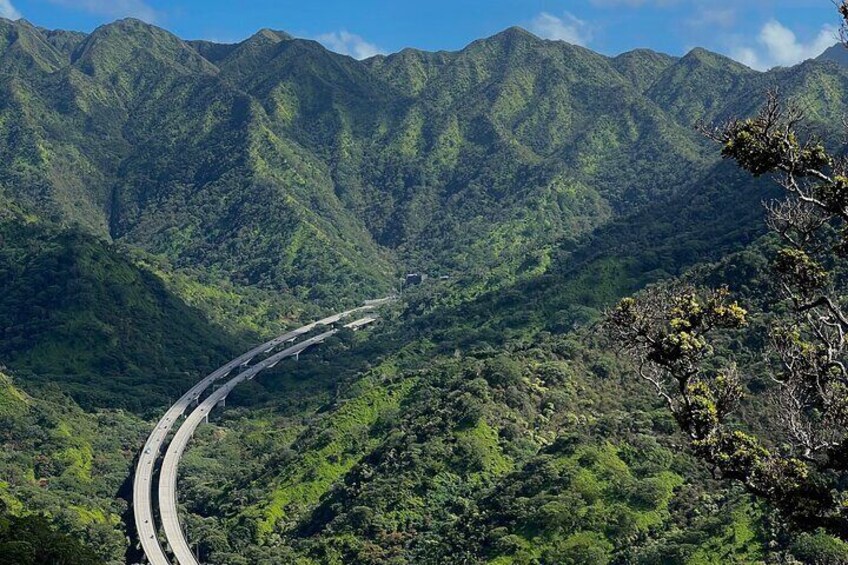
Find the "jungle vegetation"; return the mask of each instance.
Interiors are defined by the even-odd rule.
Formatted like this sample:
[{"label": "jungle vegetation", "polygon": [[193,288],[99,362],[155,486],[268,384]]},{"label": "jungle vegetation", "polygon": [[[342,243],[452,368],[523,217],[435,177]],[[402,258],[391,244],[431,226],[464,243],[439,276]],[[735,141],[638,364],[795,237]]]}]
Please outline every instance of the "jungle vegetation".
[{"label": "jungle vegetation", "polygon": [[[848,67],[835,50],[793,67],[758,72],[701,48],[677,58],[641,49],[612,58],[513,28],[452,53],[408,50],[359,62],[279,31],[263,30],[237,45],[190,42],[136,20],[120,20],[86,35],[0,20],[0,398],[0,562],[10,554],[19,562],[124,563],[136,560],[128,496],[134,458],[157,415],[192,382],[249,346],[300,321],[397,290],[401,276],[415,270],[431,275],[424,285],[408,288],[371,331],[340,334],[316,350],[241,387],[192,443],[182,466],[181,507],[190,538],[207,564],[415,563],[578,564],[848,563],[841,492],[843,399],[840,287],[844,182],[841,117],[848,111]],[[621,334],[665,397],[635,377],[632,358],[610,345],[601,319],[609,308]],[[711,133],[721,147],[694,129],[695,123],[730,124]],[[787,194],[790,198],[766,213],[759,203]],[[758,114],[763,94],[776,88],[781,93]],[[766,176],[783,174],[783,190]]]}]

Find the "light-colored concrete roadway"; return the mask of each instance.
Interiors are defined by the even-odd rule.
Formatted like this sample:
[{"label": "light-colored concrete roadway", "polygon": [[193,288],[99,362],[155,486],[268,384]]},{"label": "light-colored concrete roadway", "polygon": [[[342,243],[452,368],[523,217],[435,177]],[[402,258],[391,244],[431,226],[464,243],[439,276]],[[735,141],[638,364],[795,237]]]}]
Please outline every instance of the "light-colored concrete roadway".
[{"label": "light-colored concrete roadway", "polygon": [[147,440],[138,459],[133,486],[133,512],[141,547],[150,565],[171,565],[158,540],[156,523],[154,519],[151,497],[152,493],[154,468],[162,448],[174,424],[192,403],[199,400],[201,395],[217,380],[225,377],[236,368],[249,364],[254,358],[264,353],[268,353],[282,344],[290,342],[320,326],[330,325],[359,311],[373,309],[393,300],[393,297],[366,302],[365,306],[337,314],[312,323],[287,333],[256,347],[213,372],[196,384],[175,403],[168,410],[157,423]]},{"label": "light-colored concrete roadway", "polygon": [[[295,357],[308,348],[322,342],[340,330],[333,329],[294,345],[268,358],[245,370],[214,391],[190,414],[179,428],[171,441],[162,464],[159,483],[159,505],[163,528],[167,542],[180,565],[200,565],[190,548],[181,526],[177,506],[177,480],[179,463],[189,441],[202,421],[206,421],[211,410],[228,395],[233,388],[244,381],[253,379],[261,371],[273,367],[285,358]],[[375,317],[365,317],[344,326],[356,330],[375,321]]]}]

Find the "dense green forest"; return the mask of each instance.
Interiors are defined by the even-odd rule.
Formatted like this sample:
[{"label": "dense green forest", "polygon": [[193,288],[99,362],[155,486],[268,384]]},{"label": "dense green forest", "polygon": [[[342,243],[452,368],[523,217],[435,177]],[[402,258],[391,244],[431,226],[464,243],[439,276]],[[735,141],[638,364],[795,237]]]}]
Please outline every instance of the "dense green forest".
[{"label": "dense green forest", "polygon": [[[848,68],[837,50],[799,65],[761,73],[699,48],[680,58],[639,50],[612,58],[513,28],[449,54],[410,50],[357,62],[272,29],[233,45],[186,41],[137,20],[120,20],[85,35],[0,19],[0,479],[0,563],[123,563],[137,559],[129,498],[134,459],[154,421],[191,383],[259,341],[296,324],[397,290],[405,272],[430,274],[422,285],[405,289],[372,330],[340,333],[316,350],[240,386],[193,441],[180,468],[182,518],[203,562],[233,565],[295,563],[687,564],[848,562],[848,544],[822,531],[788,527],[768,505],[710,476],[653,393],[632,378],[632,366],[602,339],[599,320],[605,308],[655,282],[677,280],[729,287],[752,313],[774,304],[767,265],[777,243],[766,234],[761,203],[779,193],[770,181],[742,173],[692,127],[756,112],[761,94],[773,86],[806,108],[805,132],[838,149],[840,117],[848,110]],[[749,395],[739,420],[777,443],[780,436],[768,427],[767,370],[755,352],[766,339],[767,315],[752,318],[750,331],[720,334],[718,355],[735,358],[744,372]]]},{"label": "dense green forest", "polygon": [[[794,556],[801,559],[827,545],[840,560],[848,556],[841,542],[817,532],[800,534],[771,521],[767,510],[738,491],[718,486],[680,446],[674,422],[650,392],[627,376],[627,364],[597,338],[593,322],[568,332],[551,332],[517,324],[505,304],[493,316],[504,326],[497,333],[448,312],[398,315],[414,332],[387,323],[371,337],[340,342],[237,393],[236,407],[202,434],[188,456],[185,483],[189,528],[195,532],[201,553],[214,562],[395,563],[493,562],[498,563],[749,563]],[[688,277],[734,287],[750,305],[768,303],[766,259],[768,240],[697,271]],[[753,351],[758,333],[753,336],[728,335],[722,347],[737,354],[758,378],[749,384],[755,391],[767,383]],[[304,373],[311,377],[303,399],[293,400],[304,385]],[[247,464],[234,470],[225,462],[236,458]],[[766,407],[753,403],[745,410],[755,415]]]},{"label": "dense green forest", "polygon": [[678,60],[642,50],[610,59],[568,44],[541,40],[516,27],[454,53],[431,54],[410,50],[361,62],[334,55],[317,44],[266,30],[239,44],[215,49],[204,43],[186,43],[160,29],[128,19],[60,42],[55,35],[22,22],[4,23],[2,136],[4,191],[33,213],[55,221],[80,224],[102,237],[130,244],[166,259],[177,268],[200,268],[212,280],[281,291],[325,306],[391,289],[398,271],[426,269],[440,275],[475,276],[487,287],[545,271],[562,242],[575,240],[649,202],[664,201],[696,183],[716,184],[714,168],[719,158],[690,127],[698,119],[718,119],[755,108],[750,93],[779,83],[789,95],[810,98],[814,122],[825,123],[841,113],[846,74],[837,64],[821,61],[762,74],[700,49]]}]

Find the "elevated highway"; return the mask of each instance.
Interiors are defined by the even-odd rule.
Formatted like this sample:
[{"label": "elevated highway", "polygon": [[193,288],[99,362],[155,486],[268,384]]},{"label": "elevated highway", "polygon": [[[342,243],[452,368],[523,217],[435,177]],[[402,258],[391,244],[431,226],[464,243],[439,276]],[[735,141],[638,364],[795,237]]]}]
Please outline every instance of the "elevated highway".
[{"label": "elevated highway", "polygon": [[[169,446],[162,464],[159,482],[159,505],[163,528],[167,542],[180,565],[199,565],[191,549],[180,524],[177,503],[177,483],[179,463],[188,443],[200,424],[208,419],[209,412],[220,402],[240,383],[252,379],[263,370],[273,367],[284,359],[297,356],[311,346],[321,343],[340,330],[333,329],[294,345],[248,368],[211,393],[186,419],[177,431]],[[368,317],[344,326],[351,329],[357,329],[373,322],[376,318]]]},{"label": "elevated highway", "polygon": [[[392,297],[368,302],[363,306],[333,315],[285,333],[254,348],[214,371],[193,386],[172,405],[159,420],[144,445],[136,466],[133,484],[133,512],[141,547],[150,565],[172,565],[159,542],[157,525],[153,515],[152,494],[154,484],[154,470],[161,451],[174,425],[192,403],[199,402],[202,395],[213,383],[227,376],[235,369],[246,366],[258,356],[269,353],[284,344],[292,342],[320,326],[329,326],[357,312],[372,310],[392,300]],[[310,346],[306,345],[297,351],[298,353]],[[298,346],[302,346],[312,340],[307,340]],[[297,349],[297,345],[286,350]]]}]

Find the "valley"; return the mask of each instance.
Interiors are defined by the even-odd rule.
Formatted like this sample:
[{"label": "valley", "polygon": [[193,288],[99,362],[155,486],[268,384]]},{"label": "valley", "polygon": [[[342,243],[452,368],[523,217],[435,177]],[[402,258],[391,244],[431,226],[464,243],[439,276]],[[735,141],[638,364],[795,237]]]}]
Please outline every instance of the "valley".
[{"label": "valley", "polygon": [[[628,356],[605,340],[604,317],[619,301],[660,283],[726,287],[750,314],[746,330],[719,332],[713,352],[738,366],[745,394],[733,424],[779,445],[787,438],[771,427],[773,376],[761,351],[778,303],[769,266],[779,246],[762,206],[782,193],[769,177],[753,178],[695,128],[755,114],[772,88],[805,110],[800,132],[842,158],[842,116],[848,113],[848,65],[838,49],[795,65],[761,72],[699,47],[678,58],[642,48],[612,57],[513,27],[454,51],[405,50],[358,60],[329,51],[318,42],[267,29],[233,44],[188,40],[136,19],[119,20],[86,33],[43,29],[24,20],[0,20],[0,556],[18,550],[4,532],[36,532],[79,563],[339,564],[806,563],[825,549],[848,557],[847,542],[823,530],[789,529],[761,499],[710,474],[654,391],[637,380]],[[405,284],[410,272],[428,275],[418,284]]]}]

